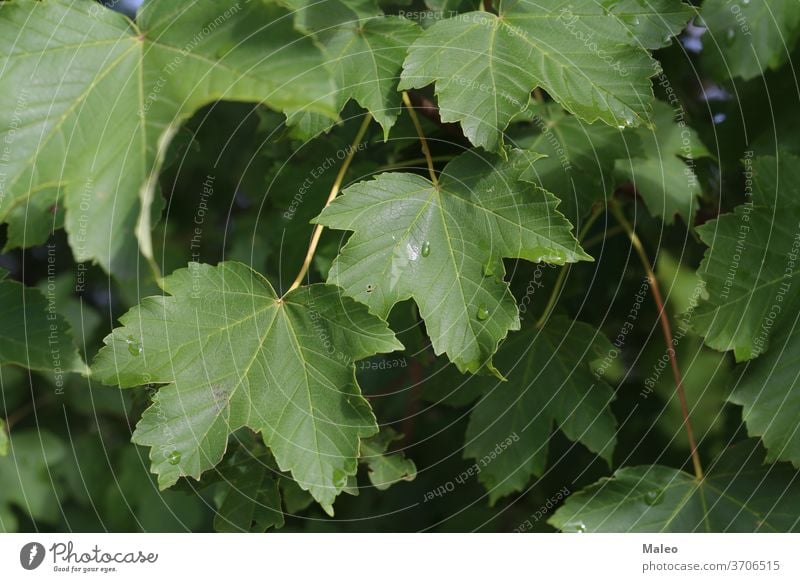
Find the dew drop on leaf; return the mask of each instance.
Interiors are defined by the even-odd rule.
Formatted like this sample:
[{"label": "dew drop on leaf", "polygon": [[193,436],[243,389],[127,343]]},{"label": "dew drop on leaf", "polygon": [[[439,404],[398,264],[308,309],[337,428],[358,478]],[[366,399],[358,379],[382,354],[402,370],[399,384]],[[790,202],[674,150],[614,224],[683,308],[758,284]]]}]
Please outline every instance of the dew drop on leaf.
[{"label": "dew drop on leaf", "polygon": [[428,257],[430,254],[430,243],[429,241],[425,241],[422,246],[421,251],[421,255],[424,257]]},{"label": "dew drop on leaf", "polygon": [[489,310],[486,305],[482,305],[478,308],[477,313],[477,318],[482,321],[487,319],[489,316]]},{"label": "dew drop on leaf", "polygon": [[134,356],[139,356],[142,352],[142,347],[140,343],[131,335],[125,340],[130,354]]},{"label": "dew drop on leaf", "polygon": [[167,460],[170,464],[174,466],[179,464],[181,460],[181,453],[178,451],[173,451],[168,455]]}]

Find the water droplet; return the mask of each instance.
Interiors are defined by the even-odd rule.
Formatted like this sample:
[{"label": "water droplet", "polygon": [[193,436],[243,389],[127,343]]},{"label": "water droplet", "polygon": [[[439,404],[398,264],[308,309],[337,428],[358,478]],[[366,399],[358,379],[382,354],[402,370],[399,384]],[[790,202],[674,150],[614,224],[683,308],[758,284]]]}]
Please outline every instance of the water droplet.
[{"label": "water droplet", "polygon": [[653,490],[646,492],[644,500],[647,505],[652,506],[660,504],[663,500],[664,496],[663,491],[659,490]]},{"label": "water droplet", "polygon": [[142,347],[140,343],[130,334],[126,340],[129,353],[134,356],[139,356],[142,352]]},{"label": "water droplet", "polygon": [[422,256],[427,258],[430,254],[430,243],[429,241],[425,241],[422,246],[421,251]]},{"label": "water droplet", "polygon": [[581,533],[585,533],[586,527],[583,522],[573,522],[575,523],[566,524],[564,528],[565,531],[572,532]]},{"label": "water droplet", "polygon": [[621,130],[634,126],[635,122],[633,113],[629,111],[626,111],[622,114],[623,116],[619,121],[617,128]]},{"label": "water droplet", "polygon": [[486,305],[482,305],[478,308],[477,313],[477,318],[482,321],[487,319],[489,316],[489,310]]},{"label": "water droplet", "polygon": [[730,29],[727,29],[725,38],[726,42],[729,46],[733,44],[736,38],[736,33],[734,29],[732,28],[728,28]]},{"label": "water droplet", "polygon": [[179,464],[181,460],[181,453],[178,451],[173,451],[168,455],[167,460],[170,464],[174,466]]}]

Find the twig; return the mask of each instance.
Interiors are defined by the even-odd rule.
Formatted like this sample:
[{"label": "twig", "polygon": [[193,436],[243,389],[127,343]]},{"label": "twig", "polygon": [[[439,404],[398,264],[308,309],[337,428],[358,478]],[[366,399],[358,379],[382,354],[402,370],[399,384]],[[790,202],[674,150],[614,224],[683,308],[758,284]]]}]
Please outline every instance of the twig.
[{"label": "twig", "polygon": [[673,346],[674,342],[671,327],[655,274],[646,252],[638,236],[618,205],[612,201],[610,208],[612,213],[628,235],[635,250],[646,272],[649,284],[659,315],[661,326],[666,344],[679,400],[685,428],[688,438],[695,475],[698,480],[702,480],[704,476],[703,470],[698,451],[693,429],[690,421],[688,405],[681,374]]},{"label": "twig", "polygon": [[402,92],[402,99],[405,105],[408,110],[418,135],[423,153],[427,162],[428,168],[432,183],[436,186],[438,186],[438,179],[435,172],[432,156],[419,119],[416,113],[413,105],[407,92]]},{"label": "twig", "polygon": [[[324,208],[330,205],[339,192],[345,176],[359,145],[365,134],[372,119],[372,115],[368,113],[365,117],[357,133],[338,173],[335,181],[331,189]],[[304,262],[298,274],[293,283],[284,296],[300,286],[307,273],[314,256],[316,250],[324,227],[320,224],[316,224],[312,234],[312,236]]]}]

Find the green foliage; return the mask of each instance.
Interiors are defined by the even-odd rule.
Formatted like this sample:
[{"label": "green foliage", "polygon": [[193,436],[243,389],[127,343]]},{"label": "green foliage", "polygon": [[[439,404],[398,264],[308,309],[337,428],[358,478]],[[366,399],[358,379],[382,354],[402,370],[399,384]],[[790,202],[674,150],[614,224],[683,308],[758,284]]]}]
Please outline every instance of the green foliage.
[{"label": "green foliage", "polygon": [[[396,89],[407,47],[419,36],[420,28],[413,22],[404,18],[392,16],[382,16],[380,10],[370,2],[347,2],[340,0],[284,0],[285,4],[293,10],[297,28],[302,32],[314,35],[322,50],[337,86],[336,105],[340,110],[349,99],[354,99],[360,105],[371,112],[384,129],[386,139],[399,114],[400,97]],[[306,119],[293,121],[299,124],[313,124],[320,121],[319,115],[305,114]],[[322,130],[330,124],[323,121]]]},{"label": "green foliage", "polygon": [[671,224],[675,216],[680,215],[688,225],[693,223],[698,197],[701,193],[699,182],[692,166],[686,165],[685,160],[696,160],[710,155],[695,132],[681,119],[676,123],[674,119],[676,112],[667,103],[656,101],[653,113],[654,130],[639,129],[642,150],[634,149],[630,158],[616,160],[616,172],[625,179],[630,180],[637,192],[643,197],[648,208],[653,215],[662,217],[666,223]]},{"label": "green foliage", "polygon": [[701,14],[703,23],[707,27],[710,47],[706,57],[712,70],[722,77],[740,77],[746,80],[757,77],[769,69],[777,69],[787,61],[787,46],[791,51],[800,33],[800,4],[793,0],[748,1],[739,3],[734,7],[725,0],[707,0],[703,3]]},{"label": "green foliage", "polygon": [[356,232],[333,264],[327,281],[343,288],[348,295],[369,306],[372,312],[385,318],[396,303],[412,297],[419,307],[436,354],[446,353],[461,371],[475,372],[484,367],[500,376],[490,360],[500,340],[520,326],[517,307],[504,279],[503,257],[561,264],[589,259],[570,233],[571,226],[557,210],[557,198],[521,177],[539,156],[513,150],[506,161],[472,152],[463,154],[445,166],[438,184],[410,173],[387,173],[348,188],[317,220],[324,226]]},{"label": "green foliage", "polygon": [[791,329],[783,330],[775,339],[777,345],[764,356],[756,361],[748,364],[743,370],[742,379],[736,386],[729,399],[733,403],[743,406],[742,415],[750,435],[761,437],[767,449],[767,461],[772,462],[779,460],[791,461],[796,467],[800,465],[800,433],[796,419],[796,412],[800,395],[800,380],[794,368],[794,359],[798,349],[798,330],[795,316]]},{"label": "green foliage", "polygon": [[510,127],[510,137],[517,146],[546,156],[522,176],[527,180],[539,183],[546,189],[557,195],[562,202],[558,209],[571,221],[579,223],[590,210],[594,202],[606,200],[612,196],[615,188],[614,160],[626,158],[629,150],[635,151],[640,148],[639,136],[602,123],[586,124],[575,116],[567,113],[558,105],[532,107],[532,122]]},{"label": "green foliage", "polygon": [[0,269],[0,319],[2,323],[0,330],[0,364],[13,364],[41,371],[50,371],[60,383],[67,372],[83,372],[85,367],[71,337],[71,329],[65,318],[56,311],[54,301],[50,301],[37,290],[27,288],[15,281],[9,280],[7,271]]},{"label": "green foliage", "polygon": [[466,434],[465,455],[483,466],[478,479],[489,489],[489,497],[492,502],[513,492],[524,490],[532,476],[541,476],[546,468],[548,441],[554,424],[572,440],[579,442],[611,463],[615,441],[616,421],[609,407],[614,397],[611,389],[603,380],[595,378],[590,366],[592,361],[604,359],[613,348],[609,341],[588,325],[557,318],[547,323],[541,330],[521,332],[505,343],[498,359],[509,366],[509,385],[485,382],[485,393],[473,409]]},{"label": "green foliage", "polygon": [[709,247],[698,272],[707,284],[709,299],[700,306],[695,315],[695,327],[705,336],[707,344],[719,350],[733,350],[737,360],[742,361],[756,357],[766,350],[779,313],[791,313],[796,309],[800,295],[792,291],[792,280],[800,271],[798,260],[800,223],[800,158],[786,154],[779,158],[761,157],[752,162],[751,170],[753,186],[745,203],[731,212],[696,229],[700,237]]},{"label": "green foliage", "polygon": [[34,519],[51,523],[58,518],[59,499],[50,479],[48,468],[62,461],[66,453],[65,445],[55,436],[47,432],[21,431],[14,434],[7,445],[9,453],[7,456],[0,456],[0,532],[4,533],[17,531],[18,521],[12,510],[12,504]]},{"label": "green foliage", "polygon": [[[0,205],[0,220],[20,219],[10,211],[21,205],[36,213],[22,215],[23,225],[30,222],[41,231],[40,222],[53,222],[45,209],[57,203],[61,187],[66,214],[65,226],[78,261],[96,260],[109,272],[135,273],[137,246],[131,235],[136,232],[141,253],[152,258],[151,219],[158,174],[170,141],[184,121],[202,106],[218,99],[258,101],[284,111],[309,110],[333,116],[332,82],[322,69],[323,57],[311,42],[280,23],[286,12],[266,2],[251,2],[222,11],[212,3],[203,2],[188,11],[168,0],[149,0],[135,23],[109,10],[99,10],[91,1],[19,0],[4,5],[0,28],[0,51],[3,55],[4,85],[16,87],[14,92],[5,90],[0,106],[0,127],[16,129],[5,133],[7,143],[13,142],[14,155],[7,172],[7,193]],[[70,70],[69,83],[62,82],[64,70]],[[32,197],[42,197],[46,201],[27,204]],[[69,65],[75,61],[82,63],[79,72]],[[112,129],[107,124],[112,118],[116,120]]]},{"label": "green foliage", "polygon": [[383,430],[377,435],[362,441],[360,454],[362,461],[368,465],[370,483],[378,490],[383,490],[400,481],[413,481],[416,476],[416,467],[413,460],[407,459],[402,452],[394,453],[387,452],[393,441],[403,440],[403,435],[397,433],[390,428]]},{"label": "green foliage", "polygon": [[303,287],[279,297],[266,279],[245,265],[232,262],[213,267],[196,263],[163,279],[162,287],[169,296],[150,297],[120,319],[124,325],[106,338],[92,369],[98,380],[126,388],[149,383],[163,384],[133,433],[134,442],[151,447],[150,458],[161,488],[172,486],[182,475],[198,478],[222,459],[230,433],[244,426],[261,433],[281,469],[287,471],[332,514],[332,502],[356,471],[360,439],[378,432],[374,417],[355,380],[353,363],[366,357],[403,348],[383,322],[367,313],[366,308],[342,296],[337,288],[321,285]]},{"label": "green foliage", "polygon": [[146,0],[133,18],[90,0],[0,1],[0,510],[1,531],[320,531],[335,530],[795,531],[800,517],[798,409],[800,205],[800,149],[795,135],[798,98],[792,65],[800,24],[798,1],[534,0],[255,0],[233,3]]},{"label": "green foliage", "polygon": [[[632,126],[649,121],[652,102],[650,79],[656,72],[656,64],[645,49],[661,46],[672,31],[674,22],[661,19],[660,14],[666,4],[672,13],[677,7],[681,20],[688,20],[689,10],[678,0],[644,5],[634,2],[608,2],[606,6],[594,0],[571,2],[552,0],[543,3],[521,0],[500,5],[498,15],[485,12],[469,12],[436,22],[412,47],[404,65],[401,88],[420,88],[435,82],[442,120],[460,122],[471,143],[496,151],[502,144],[502,133],[514,115],[525,109],[531,90],[539,86],[567,109],[589,122],[599,119],[613,126]],[[681,30],[682,22],[673,30]]]},{"label": "green foliage", "polygon": [[232,456],[232,463],[219,470],[220,477],[225,486],[222,491],[220,506],[215,519],[215,530],[223,532],[245,532],[250,531],[263,532],[273,527],[281,528],[284,524],[284,518],[281,507],[281,498],[278,486],[277,471],[268,454],[256,456],[246,453]]},{"label": "green foliage", "polygon": [[689,473],[661,466],[627,467],[615,472],[614,476],[571,496],[549,521],[563,531],[602,532],[778,532],[797,531],[798,523],[795,506],[800,500],[800,489],[792,469],[780,465],[764,470],[762,464],[763,453],[754,442],[744,442],[726,451],[715,462],[704,480],[699,482]]}]

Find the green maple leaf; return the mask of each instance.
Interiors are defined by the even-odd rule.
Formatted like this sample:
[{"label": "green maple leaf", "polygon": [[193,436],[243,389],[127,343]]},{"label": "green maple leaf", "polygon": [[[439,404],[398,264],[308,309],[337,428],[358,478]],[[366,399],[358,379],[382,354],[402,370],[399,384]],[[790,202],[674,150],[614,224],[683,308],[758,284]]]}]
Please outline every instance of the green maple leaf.
[{"label": "green maple leaf", "polygon": [[[285,4],[293,9],[297,28],[307,34],[314,34],[327,60],[327,64],[337,82],[336,105],[340,110],[350,98],[369,111],[382,127],[386,139],[400,112],[400,97],[397,86],[402,67],[408,48],[421,33],[420,27],[412,21],[398,16],[382,16],[380,9],[368,0],[284,0]],[[311,136],[330,126],[330,121],[313,114],[302,114],[302,119],[290,118],[290,122],[306,126],[306,133]]]},{"label": "green maple leaf", "polygon": [[385,324],[332,286],[318,285],[298,288],[281,299],[264,277],[241,263],[229,262],[215,266],[192,264],[189,269],[178,270],[162,281],[166,296],[147,298],[121,318],[122,326],[109,335],[93,366],[93,372],[102,382],[126,388],[151,383],[162,385],[134,431],[133,442],[152,447],[150,457],[161,488],[169,487],[183,475],[199,479],[202,472],[218,464],[226,450],[229,434],[244,426],[261,433],[282,471],[291,471],[295,479],[331,514],[333,500],[346,487],[348,478],[356,473],[360,439],[378,432],[374,417],[355,380],[354,360],[403,348]]},{"label": "green maple leaf", "polygon": [[417,472],[415,463],[411,459],[407,459],[402,452],[388,453],[389,448],[393,442],[402,439],[403,435],[390,428],[385,428],[377,435],[362,441],[360,461],[368,466],[370,483],[378,490],[384,490],[401,481],[413,481],[416,477]]},{"label": "green maple leaf", "polygon": [[626,157],[630,152],[639,150],[641,146],[639,135],[600,123],[589,124],[566,112],[556,104],[549,104],[532,109],[529,113],[531,121],[513,125],[509,130],[509,139],[515,146],[547,156],[536,163],[522,178],[539,184],[544,188],[558,196],[562,203],[558,208],[567,218],[577,224],[589,212],[594,202],[606,200],[612,195],[616,186],[614,172],[615,160]]},{"label": "green maple leaf", "polygon": [[519,329],[519,311],[505,281],[502,257],[560,264],[591,259],[572,236],[570,223],[556,210],[558,199],[531,183],[520,181],[520,176],[538,157],[527,152],[512,151],[507,162],[494,155],[483,157],[475,151],[463,154],[446,165],[438,184],[411,173],[385,173],[347,188],[316,220],[334,229],[355,231],[331,267],[327,281],[344,288],[346,294],[369,306],[371,312],[385,318],[396,303],[413,297],[424,320],[436,354],[446,353],[462,372],[476,372],[482,368],[497,373],[490,359],[509,330]]},{"label": "green maple leaf", "polygon": [[638,43],[649,49],[661,48],[670,44],[672,38],[683,30],[689,20],[695,13],[694,9],[686,3],[674,0],[607,0],[601,4],[609,9],[612,14],[618,15],[622,23],[626,26]]},{"label": "green maple leaf", "polygon": [[10,455],[0,457],[0,533],[16,532],[18,525],[17,520],[11,509],[12,505],[19,507],[34,520],[50,523],[60,517],[58,496],[49,471],[66,457],[64,445],[58,438],[43,429],[31,431],[14,431],[10,436],[8,448]]},{"label": "green maple leaf", "polygon": [[703,38],[704,46],[703,57],[715,74],[724,78],[739,77],[746,80],[759,76],[769,69],[777,69],[786,62],[800,32],[800,4],[795,0],[755,0],[733,4],[728,0],[704,0],[701,10],[702,20],[708,29]]},{"label": "green maple leaf", "polygon": [[795,467],[800,467],[800,430],[797,419],[800,406],[800,379],[797,372],[797,356],[800,351],[800,330],[795,312],[791,317],[790,327],[785,327],[773,340],[774,346],[758,360],[748,363],[740,380],[729,397],[730,401],[743,407],[742,415],[750,436],[760,437],[767,449],[767,462],[774,462],[778,460],[791,461]]},{"label": "green maple leaf", "polygon": [[546,467],[548,443],[555,425],[572,440],[580,442],[610,463],[616,440],[616,421],[609,407],[614,398],[613,389],[591,372],[590,363],[608,356],[613,347],[605,337],[589,325],[559,317],[551,320],[540,330],[529,330],[516,334],[504,343],[496,358],[508,372],[508,383],[485,383],[485,394],[473,408],[466,434],[465,457],[475,459],[480,471],[477,479],[488,488],[490,504],[513,492],[523,490],[532,476],[542,475]]},{"label": "green maple leaf", "polygon": [[14,364],[34,370],[54,373],[57,381],[61,382],[61,375],[67,372],[86,372],[87,368],[83,362],[74,343],[70,324],[55,310],[59,304],[55,297],[44,296],[38,289],[28,288],[18,282],[6,278],[8,273],[0,268],[0,364]]},{"label": "green maple leaf", "polygon": [[314,501],[313,497],[306,491],[302,489],[294,480],[287,478],[281,478],[279,481],[279,488],[282,498],[283,505],[287,514],[291,515],[295,515],[308,508]]},{"label": "green maple leaf", "polygon": [[[588,122],[599,120],[614,126],[631,126],[648,121],[653,97],[650,77],[656,73],[657,65],[647,52],[647,42],[661,47],[665,33],[676,30],[671,19],[660,19],[665,7],[670,14],[681,13],[684,24],[690,14],[679,0],[658,3],[600,2],[593,0],[519,0],[499,3],[497,15],[486,12],[469,12],[436,22],[413,45],[405,62],[400,89],[419,88],[435,83],[442,121],[460,122],[465,134],[472,143],[493,151],[501,148],[503,131],[513,117],[527,107],[531,91],[539,86],[565,108]],[[655,24],[658,43],[654,41],[652,28]]]},{"label": "green maple leaf", "polygon": [[788,532],[800,529],[800,482],[795,471],[786,465],[771,466],[762,464],[763,454],[755,440],[735,445],[723,452],[702,481],[683,471],[658,465],[622,468],[606,479],[570,496],[548,523],[564,531],[577,532]]},{"label": "green maple leaf", "polygon": [[232,463],[219,470],[220,476],[224,485],[220,506],[214,519],[215,530],[222,532],[264,532],[271,528],[281,528],[284,524],[284,517],[281,506],[281,497],[278,485],[279,475],[269,454],[254,454],[244,451],[232,459]]},{"label": "green maple leaf", "polygon": [[760,157],[752,161],[752,198],[729,214],[710,221],[697,229],[700,238],[708,247],[698,273],[705,282],[709,298],[698,306],[693,315],[693,324],[709,346],[722,351],[733,350],[738,362],[756,357],[766,350],[773,328],[799,305],[800,295],[793,290],[793,281],[800,272],[798,257],[800,214],[800,158],[790,154],[782,154],[780,158]]},{"label": "green maple leaf", "polygon": [[680,215],[690,226],[693,222],[697,196],[703,193],[693,167],[693,159],[711,156],[694,130],[688,127],[684,118],[675,119],[676,111],[667,103],[656,100],[653,113],[654,129],[637,128],[642,148],[629,151],[630,158],[621,155],[616,164],[616,173],[625,179],[631,180],[636,190],[643,198],[651,214],[663,217],[666,224],[673,224],[675,215]]},{"label": "green maple leaf", "polygon": [[5,196],[0,197],[0,221],[11,221],[16,232],[24,232],[27,219],[37,239],[53,227],[54,217],[47,209],[56,204],[66,207],[65,227],[77,261],[97,260],[107,271],[122,274],[136,272],[137,246],[132,236],[135,230],[142,255],[152,260],[151,228],[156,182],[168,145],[183,121],[204,105],[219,100],[255,101],[283,111],[309,110],[335,118],[334,85],[324,66],[324,59],[312,41],[293,31],[286,11],[265,0],[224,6],[211,2],[197,2],[188,7],[169,0],[147,0],[135,22],[90,0],[18,0],[3,4],[0,13],[0,82],[16,90],[0,94],[0,127],[9,151],[4,161]]}]

